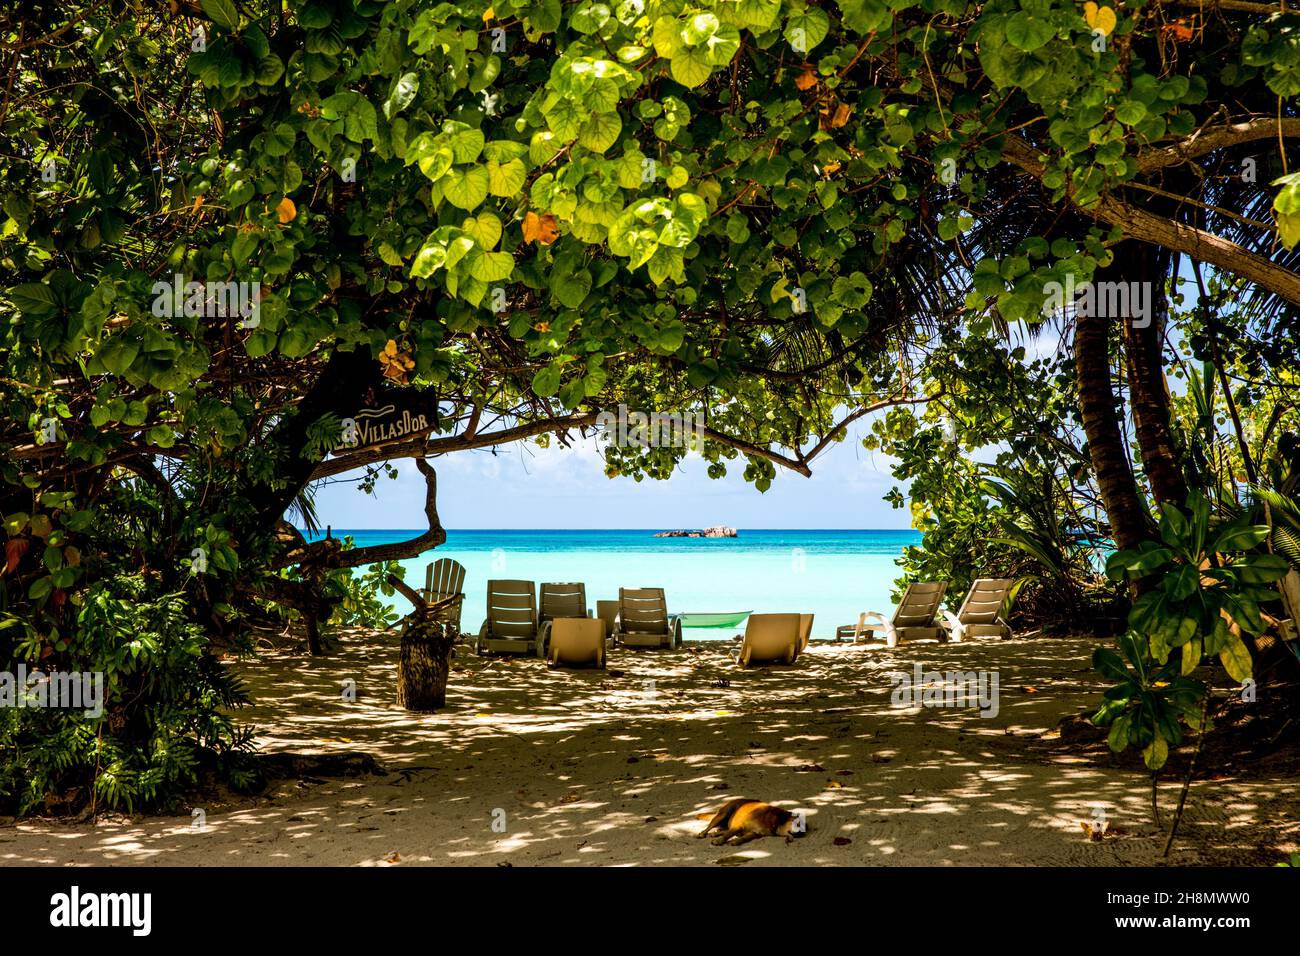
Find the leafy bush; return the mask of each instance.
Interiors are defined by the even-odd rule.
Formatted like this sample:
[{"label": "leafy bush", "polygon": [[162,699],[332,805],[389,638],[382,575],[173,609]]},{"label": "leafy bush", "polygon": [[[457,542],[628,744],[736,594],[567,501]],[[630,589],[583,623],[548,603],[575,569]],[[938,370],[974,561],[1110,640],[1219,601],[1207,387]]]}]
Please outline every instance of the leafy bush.
[{"label": "leafy bush", "polygon": [[1194,491],[1183,509],[1170,505],[1162,506],[1158,541],[1145,541],[1139,548],[1115,553],[1107,563],[1107,574],[1114,579],[1136,581],[1147,588],[1135,602],[1128,618],[1129,630],[1119,641],[1122,656],[1102,647],[1094,655],[1094,667],[1115,682],[1093,719],[1098,726],[1110,727],[1109,746],[1118,753],[1130,745],[1141,749],[1147,766],[1154,771],[1165,765],[1170,747],[1181,742],[1183,723],[1195,730],[1209,730],[1202,720],[1205,685],[1188,678],[1205,657],[1217,658],[1231,680],[1240,684],[1252,676],[1252,658],[1242,636],[1263,634],[1266,630],[1260,606],[1279,597],[1269,584],[1283,577],[1289,566],[1280,556],[1250,552],[1268,538],[1269,526],[1251,524],[1248,516],[1214,522],[1210,500]]}]

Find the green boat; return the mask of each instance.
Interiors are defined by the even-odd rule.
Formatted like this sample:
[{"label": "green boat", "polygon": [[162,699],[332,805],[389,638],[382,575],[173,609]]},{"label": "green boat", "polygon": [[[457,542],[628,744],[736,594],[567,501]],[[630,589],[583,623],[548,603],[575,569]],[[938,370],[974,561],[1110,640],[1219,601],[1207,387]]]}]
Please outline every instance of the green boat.
[{"label": "green boat", "polygon": [[688,628],[716,628],[736,626],[753,612],[749,611],[741,611],[739,612],[720,612],[686,613],[680,614],[681,626]]}]

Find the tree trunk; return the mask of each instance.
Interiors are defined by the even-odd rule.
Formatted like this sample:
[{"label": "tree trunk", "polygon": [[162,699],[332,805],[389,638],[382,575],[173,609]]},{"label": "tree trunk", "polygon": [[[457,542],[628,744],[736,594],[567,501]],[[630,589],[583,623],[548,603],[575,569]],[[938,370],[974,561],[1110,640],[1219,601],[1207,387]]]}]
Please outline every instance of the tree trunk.
[{"label": "tree trunk", "polygon": [[1076,316],[1074,352],[1082,422],[1101,497],[1109,518],[1115,543],[1119,549],[1135,548],[1150,535],[1150,523],[1128,459],[1118,417],[1110,370],[1109,336],[1111,319],[1086,314],[1081,310]]},{"label": "tree trunk", "polygon": [[380,365],[365,349],[352,352],[337,352],[331,357],[311,388],[299,403],[295,413],[276,427],[269,437],[268,444],[278,448],[282,457],[273,479],[250,481],[247,496],[255,510],[243,527],[253,534],[269,533],[278,527],[285,510],[310,480],[323,455],[307,456],[310,429],[325,415],[332,414],[340,418],[348,417],[362,405],[368,390],[381,383]]},{"label": "tree trunk", "polygon": [[1146,283],[1151,312],[1141,318],[1133,314],[1133,299],[1129,300],[1129,315],[1122,317],[1130,393],[1130,406],[1143,469],[1156,502],[1184,505],[1188,494],[1181,458],[1172,430],[1170,396],[1163,364],[1163,342],[1168,313],[1164,287],[1170,261],[1168,252],[1142,243],[1126,242],[1115,250],[1117,263],[1122,261],[1122,273],[1127,281]]},{"label": "tree trunk", "polygon": [[418,623],[411,621],[401,639],[397,692],[399,705],[410,711],[425,712],[441,709],[446,704],[446,688],[450,665],[450,641],[445,640],[445,632],[452,626],[442,621],[428,619]]},{"label": "tree trunk", "polygon": [[406,619],[401,642],[398,675],[398,702],[404,709],[420,712],[435,711],[445,706],[446,690],[454,644],[459,637],[460,606],[464,595],[456,595],[432,604],[427,603],[423,596],[394,575],[388,575],[388,583],[410,600],[415,609]]}]

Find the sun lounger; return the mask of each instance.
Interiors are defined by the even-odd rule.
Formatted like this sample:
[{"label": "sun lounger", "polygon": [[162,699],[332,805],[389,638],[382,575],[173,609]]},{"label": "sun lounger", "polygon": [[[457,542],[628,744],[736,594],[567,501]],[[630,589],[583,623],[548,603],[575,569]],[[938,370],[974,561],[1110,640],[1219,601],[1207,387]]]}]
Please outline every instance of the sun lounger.
[{"label": "sun lounger", "polygon": [[945,640],[947,635],[936,620],[947,585],[943,582],[915,582],[908,586],[892,617],[887,619],[880,611],[870,611],[862,614],[857,625],[845,625],[837,629],[837,639],[851,638],[855,642],[872,639],[877,631],[883,632],[888,647],[895,647],[900,640],[935,639]]},{"label": "sun lounger", "polygon": [[539,590],[539,631],[540,641],[539,654],[545,657],[553,621],[567,618],[578,619],[591,618],[591,612],[587,605],[585,584],[578,582],[569,583],[542,583]]},{"label": "sun lounger", "polygon": [[1013,636],[1012,630],[1001,615],[1015,579],[977,579],[973,583],[958,613],[944,612],[945,626],[952,640],[957,643],[968,637],[985,637],[994,636],[1005,640]]},{"label": "sun lounger", "polygon": [[797,659],[802,648],[803,636],[803,623],[805,618],[810,631],[812,615],[803,615],[795,613],[750,614],[738,659],[740,667],[748,667],[752,664],[774,663],[793,664]]},{"label": "sun lounger", "polygon": [[800,654],[806,649],[810,640],[813,617],[812,614],[800,614]]},{"label": "sun lounger", "polygon": [[619,615],[613,635],[617,642],[629,647],[644,648],[680,648],[682,641],[681,623],[677,616],[668,614],[664,588],[620,588]]},{"label": "sun lounger", "polygon": [[534,582],[518,580],[489,580],[487,591],[487,619],[483,622],[476,645],[478,653],[540,654],[539,625]]},{"label": "sun lounger", "polygon": [[546,655],[548,666],[553,667],[559,666],[570,667],[592,666],[604,668],[606,663],[605,623],[598,618],[562,617],[549,622]]}]

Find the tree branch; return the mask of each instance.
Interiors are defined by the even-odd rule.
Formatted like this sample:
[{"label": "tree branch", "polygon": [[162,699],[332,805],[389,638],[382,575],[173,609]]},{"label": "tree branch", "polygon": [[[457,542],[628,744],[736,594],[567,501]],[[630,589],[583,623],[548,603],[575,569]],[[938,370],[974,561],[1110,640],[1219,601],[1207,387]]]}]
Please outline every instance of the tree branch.
[{"label": "tree branch", "polygon": [[1271,118],[1263,117],[1239,123],[1207,127],[1170,146],[1140,151],[1136,158],[1139,173],[1146,173],[1202,156],[1219,149],[1263,139],[1300,138],[1300,118]]}]

